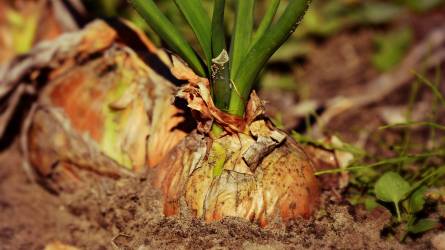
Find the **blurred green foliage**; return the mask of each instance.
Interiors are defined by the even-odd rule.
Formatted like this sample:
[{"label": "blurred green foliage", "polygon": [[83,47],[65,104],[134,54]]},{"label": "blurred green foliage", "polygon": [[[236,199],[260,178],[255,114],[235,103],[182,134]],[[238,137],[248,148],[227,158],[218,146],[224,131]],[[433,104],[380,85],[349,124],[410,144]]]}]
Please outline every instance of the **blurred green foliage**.
[{"label": "blurred green foliage", "polygon": [[16,53],[24,53],[30,50],[33,44],[36,35],[38,24],[39,14],[35,13],[27,16],[20,13],[12,9],[7,9],[4,14],[5,14],[5,21],[10,25],[11,31],[10,29],[13,48]]},{"label": "blurred green foliage", "polygon": [[402,0],[398,2],[400,2],[413,10],[420,12],[428,11],[433,9],[433,8],[437,7],[442,4],[443,4],[444,1],[442,0]]},{"label": "blurred green foliage", "polygon": [[375,68],[381,71],[386,71],[391,69],[397,65],[403,58],[411,44],[412,40],[412,32],[410,28],[406,27],[405,28],[391,31],[387,34],[379,35],[374,38],[374,42],[376,46],[376,50],[372,57],[372,62]]},{"label": "blurred green foliage", "polygon": [[[349,28],[387,24],[402,15],[411,12],[424,12],[432,10],[444,4],[445,0],[369,0],[365,1],[355,0],[314,0],[299,28],[285,45],[278,50],[270,62],[289,62],[295,58],[305,56],[310,50],[309,45],[314,38],[327,38]],[[388,34],[379,36],[375,41],[376,47],[376,53],[373,59],[373,65],[379,70],[385,71],[395,66],[403,57],[411,41],[411,35],[407,28],[393,33],[389,31]],[[129,5],[126,0],[83,0],[89,11],[96,15],[104,17],[119,16],[129,19],[142,29],[146,31],[152,40],[159,44],[159,40],[156,36]],[[158,0],[157,5],[191,42],[194,36],[183,17],[179,15],[173,0]],[[227,33],[231,33],[235,14],[233,6],[235,0],[227,1],[233,7],[226,10],[225,14],[227,22]],[[257,0],[256,8],[258,19],[265,13],[266,1],[262,0]],[[213,0],[202,0],[208,13],[212,13]],[[401,49],[391,50],[400,46],[401,44]],[[194,46],[196,50],[199,46]]]}]

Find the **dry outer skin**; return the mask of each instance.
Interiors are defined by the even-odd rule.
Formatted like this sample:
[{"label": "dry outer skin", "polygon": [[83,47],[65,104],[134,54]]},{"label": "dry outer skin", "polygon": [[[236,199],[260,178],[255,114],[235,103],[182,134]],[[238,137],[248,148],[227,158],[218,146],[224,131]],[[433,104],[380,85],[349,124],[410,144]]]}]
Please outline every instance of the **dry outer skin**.
[{"label": "dry outer skin", "polygon": [[[79,66],[72,66],[70,61],[51,73],[36,105],[27,136],[30,163],[37,168],[39,173],[47,177],[63,179],[63,181],[55,181],[57,185],[65,183],[69,180],[78,179],[75,168],[83,168],[105,176],[118,177],[126,173],[122,167],[140,172],[148,163],[154,165],[181,139],[185,136],[185,132],[175,128],[183,119],[178,109],[172,104],[173,85],[151,69],[128,48],[106,37],[113,36],[114,31],[100,21],[90,25],[86,30],[85,40],[92,36],[91,32],[100,31],[102,38],[107,38],[103,42],[95,41],[106,49],[101,56],[88,58]],[[106,36],[104,32],[113,34]]]},{"label": "dry outer skin", "polygon": [[[158,185],[163,189],[165,199],[164,212],[170,216],[179,212],[182,197],[194,215],[203,218],[207,221],[220,220],[226,216],[239,217],[258,223],[262,226],[281,220],[286,221],[300,217],[307,217],[311,215],[317,203],[319,194],[312,164],[303,151],[287,137],[285,143],[281,144],[263,158],[260,163],[253,172],[242,157],[256,142],[252,136],[240,133],[232,135],[227,135],[212,141],[197,135],[191,135],[189,140],[184,140],[167,159],[162,162],[158,169]],[[218,159],[218,153],[213,149],[212,144],[221,144],[225,150],[225,160],[221,174],[215,174],[215,163]]]}]

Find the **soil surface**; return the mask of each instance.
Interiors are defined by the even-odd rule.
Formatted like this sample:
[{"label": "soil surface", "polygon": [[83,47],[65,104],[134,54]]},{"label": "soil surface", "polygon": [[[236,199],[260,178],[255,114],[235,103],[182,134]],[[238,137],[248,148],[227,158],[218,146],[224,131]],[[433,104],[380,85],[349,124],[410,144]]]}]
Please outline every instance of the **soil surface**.
[{"label": "soil surface", "polygon": [[[321,208],[312,219],[296,221],[286,226],[273,225],[265,229],[239,219],[227,218],[220,222],[207,224],[201,220],[195,219],[185,210],[180,216],[166,218],[162,213],[162,199],[159,192],[150,185],[150,172],[135,178],[116,181],[104,179],[87,188],[68,194],[53,194],[28,176],[24,170],[16,142],[0,153],[0,249],[42,249],[50,242],[58,241],[84,249],[263,249],[432,249],[431,238],[439,232],[432,231],[415,240],[409,239],[403,244],[384,233],[391,216],[387,209],[377,208],[369,212],[359,206],[355,208],[340,198],[338,193],[328,189],[323,191]],[[320,44],[304,65],[304,75],[296,74],[309,84],[311,97],[317,100],[342,95],[360,94],[360,84],[373,78],[379,73],[371,68],[369,58],[372,48],[371,38],[376,30],[366,29],[357,31],[347,31],[324,43]],[[409,94],[409,86],[376,104],[341,116],[330,124],[328,130],[342,135],[347,142],[356,143],[360,137],[359,131],[365,126],[370,131],[383,124],[378,112],[382,106],[406,105]],[[261,95],[270,101],[269,105],[272,116],[277,109],[283,111],[283,118],[287,106],[297,102],[296,93],[272,92]],[[415,40],[419,40],[435,25],[445,21],[445,10],[428,16],[412,17],[423,21],[415,23]],[[431,94],[425,90],[419,96],[419,103],[426,102],[431,99]],[[378,151],[372,140],[365,143],[368,151]],[[352,60],[344,56],[352,50],[361,55]],[[415,138],[424,143],[427,136],[419,130]],[[295,119],[286,121],[289,128],[296,128],[298,124]],[[388,140],[397,135],[380,135]],[[408,22],[414,23],[409,17]],[[442,117],[441,125],[445,123]]]},{"label": "soil surface", "polygon": [[[333,194],[324,193],[324,206],[313,219],[296,221],[286,227],[274,226],[264,229],[241,220],[228,218],[220,222],[207,224],[200,220],[194,219],[186,212],[177,217],[166,218],[162,214],[162,204],[159,193],[150,185],[149,178],[138,178],[115,181],[105,180],[89,190],[80,190],[72,194],[65,194],[58,196],[49,192],[40,185],[29,181],[21,166],[21,162],[17,147],[13,147],[0,155],[1,166],[0,171],[0,249],[43,249],[48,242],[59,241],[76,246],[82,249],[201,249],[304,249],[308,248],[315,249],[337,248],[344,249],[402,249],[407,248],[393,239],[382,240],[381,232],[391,216],[383,209],[375,209],[372,213],[344,204],[336,204],[328,198]],[[408,248],[426,249],[429,243],[425,239]]]}]

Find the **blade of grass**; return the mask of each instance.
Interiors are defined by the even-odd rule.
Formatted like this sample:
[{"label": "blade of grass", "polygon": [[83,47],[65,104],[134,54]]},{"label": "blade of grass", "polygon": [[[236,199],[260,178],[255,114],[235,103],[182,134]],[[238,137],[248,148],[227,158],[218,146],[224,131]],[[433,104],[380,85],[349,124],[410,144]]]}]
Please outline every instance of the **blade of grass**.
[{"label": "blade of grass", "polygon": [[280,0],[269,0],[267,6],[267,10],[257,29],[255,33],[252,41],[252,45],[256,43],[264,34],[266,31],[271,25],[276,13],[280,3]]},{"label": "blade of grass", "polygon": [[239,0],[236,4],[236,14],[230,50],[230,78],[233,79],[241,65],[241,64],[249,49],[252,36],[253,25],[254,21],[254,12],[255,0]]},{"label": "blade of grass", "polygon": [[420,180],[414,183],[411,188],[410,193],[414,191],[421,186],[425,182],[429,179],[436,176],[440,176],[445,175],[445,165],[437,167],[434,171],[433,171],[429,174],[425,176]]},{"label": "blade of grass", "polygon": [[202,4],[201,0],[175,0],[175,4],[184,16],[192,29],[203,51],[207,64],[210,68],[212,56],[211,47],[211,28],[210,24],[211,22]]},{"label": "blade of grass", "polygon": [[224,110],[228,108],[230,93],[229,61],[219,60],[214,61],[214,59],[219,58],[223,58],[225,52],[227,56],[226,47],[224,25],[224,18],[225,0],[215,0],[212,21],[212,70],[211,74],[212,78],[213,95],[215,104],[218,108]]},{"label": "blade of grass", "polygon": [[[437,119],[438,109],[438,100],[437,96],[435,96],[432,101],[431,106],[431,113],[429,118],[430,122],[435,123]],[[430,127],[429,135],[429,139],[426,146],[431,148],[435,146],[436,142],[436,130],[434,127]],[[440,85],[442,78],[442,73],[440,64],[438,63],[435,68],[435,81],[434,85],[436,88]]]},{"label": "blade of grass", "polygon": [[428,126],[435,129],[444,130],[445,132],[445,126],[441,125],[437,123],[425,121],[421,121],[415,122],[417,121],[413,121],[409,122],[399,123],[387,125],[379,127],[379,129],[383,129],[399,127],[403,127],[418,126]]},{"label": "blade of grass", "polygon": [[429,87],[432,91],[433,93],[441,103],[445,108],[445,98],[435,84],[434,84],[429,80],[420,74],[416,72],[414,72],[415,76],[423,83]]},{"label": "blade of grass", "polygon": [[303,144],[307,144],[323,148],[324,149],[331,150],[335,150],[342,151],[350,153],[356,157],[358,158],[362,158],[366,156],[367,156],[367,152],[362,149],[351,144],[343,143],[343,145],[341,146],[337,146],[331,143],[329,143],[318,141],[315,140],[306,135],[300,134],[294,131],[291,132],[291,137],[299,143]]},{"label": "blade of grass", "polygon": [[287,39],[291,35],[298,25],[306,10],[309,4],[310,0],[293,0],[288,3],[285,11],[279,19],[278,22],[268,28],[261,38],[253,45],[243,61],[245,62],[236,74],[234,78],[232,79],[238,91],[232,91],[229,108],[229,112],[236,115],[243,116],[245,105],[245,101],[248,97],[253,86],[253,83],[267,61],[273,54]]},{"label": "blade of grass", "polygon": [[[416,101],[418,94],[418,90],[420,86],[420,83],[416,80],[411,86],[411,88],[407,105],[407,110],[405,116],[405,120],[410,121],[411,119],[413,110],[415,101]],[[405,127],[403,130],[402,140],[401,145],[401,150],[397,150],[399,154],[399,156],[405,156],[408,151],[410,147],[412,147],[411,139],[412,133],[412,129],[409,127]],[[399,164],[397,168],[397,172],[400,172],[401,170],[404,166],[404,162],[403,162]]]},{"label": "blade of grass", "polygon": [[443,150],[437,150],[429,152],[419,154],[415,155],[408,155],[390,158],[384,159],[380,161],[374,163],[368,164],[361,164],[353,165],[349,167],[345,168],[340,168],[330,169],[318,171],[315,174],[316,176],[326,174],[332,174],[350,171],[353,170],[357,170],[367,168],[377,167],[387,165],[398,164],[402,162],[410,161],[414,161],[430,157],[437,156],[445,156],[445,150],[441,149]]},{"label": "blade of grass", "polygon": [[197,74],[201,76],[206,77],[206,68],[202,61],[193,49],[177,29],[167,18],[156,5],[153,0],[129,0],[129,2],[135,9],[144,19],[151,28],[166,42],[169,47],[181,56]]}]

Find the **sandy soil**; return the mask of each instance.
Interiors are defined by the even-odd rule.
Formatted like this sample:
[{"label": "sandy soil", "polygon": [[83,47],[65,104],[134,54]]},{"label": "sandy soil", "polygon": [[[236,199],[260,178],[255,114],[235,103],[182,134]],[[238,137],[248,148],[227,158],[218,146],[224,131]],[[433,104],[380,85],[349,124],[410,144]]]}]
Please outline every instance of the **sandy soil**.
[{"label": "sandy soil", "polygon": [[[177,217],[165,218],[162,214],[162,207],[159,193],[150,184],[149,178],[143,176],[133,179],[127,179],[114,182],[106,179],[87,189],[59,196],[52,194],[37,183],[30,182],[22,168],[17,148],[15,146],[0,155],[0,249],[41,249],[48,243],[56,240],[85,249],[209,249],[301,249],[305,248],[318,249],[334,248],[347,249],[401,249],[405,248],[393,239],[382,239],[381,232],[390,216],[386,210],[376,209],[371,214],[344,204],[336,204],[327,197],[333,195],[325,193],[324,206],[313,219],[297,221],[285,227],[275,226],[263,229],[244,221],[229,218],[217,223],[207,224],[200,220],[194,219],[186,212]],[[423,249],[428,246],[428,241],[416,244],[416,248]]]}]

